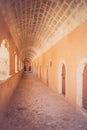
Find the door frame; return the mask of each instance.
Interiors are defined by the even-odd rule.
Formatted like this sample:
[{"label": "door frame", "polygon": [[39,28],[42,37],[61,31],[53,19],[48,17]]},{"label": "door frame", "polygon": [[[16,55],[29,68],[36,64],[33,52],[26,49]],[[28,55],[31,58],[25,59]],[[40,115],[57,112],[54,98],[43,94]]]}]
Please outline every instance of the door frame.
[{"label": "door frame", "polygon": [[76,93],[76,103],[77,107],[82,108],[83,106],[83,75],[84,69],[87,64],[87,58],[85,58],[81,60],[77,68],[76,77],[77,82]]},{"label": "door frame", "polygon": [[[65,97],[66,92],[65,89],[66,85],[65,87],[66,83],[65,85],[66,79],[66,69],[64,63],[62,66],[62,93]],[[64,85],[64,86],[63,87],[63,85]]]},{"label": "door frame", "polygon": [[62,67],[64,64],[65,68],[65,73],[66,71],[65,78],[66,76],[65,81],[65,98],[67,94],[67,68],[66,64],[64,60],[63,60],[61,61],[60,62],[58,68],[58,93],[63,95],[62,92]]},{"label": "door frame", "polygon": [[[83,108],[87,110],[87,63],[84,68],[83,75]],[[85,85],[85,83],[86,83],[86,84]]]}]

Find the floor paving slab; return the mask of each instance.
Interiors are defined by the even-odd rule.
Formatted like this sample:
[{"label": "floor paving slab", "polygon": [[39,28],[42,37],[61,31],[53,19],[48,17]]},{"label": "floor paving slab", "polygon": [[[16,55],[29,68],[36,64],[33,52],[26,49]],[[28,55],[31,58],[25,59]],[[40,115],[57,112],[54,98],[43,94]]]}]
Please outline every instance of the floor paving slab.
[{"label": "floor paving slab", "polygon": [[55,93],[51,90],[44,84],[32,75],[32,73],[25,73],[23,77],[16,90],[14,93],[7,110],[4,115],[3,121],[1,122],[0,126],[0,130],[87,130],[87,117],[83,116],[80,112],[76,110],[67,102],[66,101],[63,96],[59,95]]}]

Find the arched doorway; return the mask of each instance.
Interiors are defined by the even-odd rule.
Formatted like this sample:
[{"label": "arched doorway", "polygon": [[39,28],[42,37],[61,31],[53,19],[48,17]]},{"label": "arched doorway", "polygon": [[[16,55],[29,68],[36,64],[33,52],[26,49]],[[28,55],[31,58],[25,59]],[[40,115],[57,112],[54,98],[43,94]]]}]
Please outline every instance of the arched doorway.
[{"label": "arched doorway", "polygon": [[26,71],[26,66],[24,64],[24,71]]},{"label": "arched doorway", "polygon": [[46,83],[48,87],[48,69],[47,67],[46,74]]},{"label": "arched doorway", "polygon": [[83,72],[83,108],[87,109],[87,65],[86,65]]},{"label": "arched doorway", "polygon": [[17,72],[17,54],[15,54],[15,72]]},{"label": "arched doorway", "polygon": [[65,65],[63,63],[62,68],[62,94],[65,95],[65,80],[66,76],[65,78],[66,74],[65,69]]},{"label": "arched doorway", "polygon": [[86,109],[87,109],[87,95],[86,97],[87,93],[87,58],[85,58],[81,60],[78,66],[77,71],[77,76],[76,74],[77,78],[76,76],[77,80],[77,95],[76,93],[77,96],[77,100],[76,98],[77,102],[77,107],[82,108],[82,107]]},{"label": "arched doorway", "polygon": [[29,71],[31,71],[31,66],[29,66]]},{"label": "arched doorway", "polygon": [[41,65],[40,67],[40,81],[41,79]]},{"label": "arched doorway", "polygon": [[67,82],[67,72],[66,65],[64,61],[61,61],[58,68],[58,93],[60,94],[64,94],[62,95],[66,96],[66,92]]}]

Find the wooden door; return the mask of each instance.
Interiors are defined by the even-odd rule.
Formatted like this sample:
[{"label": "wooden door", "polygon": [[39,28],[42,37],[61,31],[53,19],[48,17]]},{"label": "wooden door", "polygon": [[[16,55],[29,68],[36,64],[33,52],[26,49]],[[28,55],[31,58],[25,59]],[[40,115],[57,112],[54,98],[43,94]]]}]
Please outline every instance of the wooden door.
[{"label": "wooden door", "polygon": [[26,71],[26,66],[24,66],[24,71]]},{"label": "wooden door", "polygon": [[47,83],[47,87],[48,85],[48,67],[47,69],[46,75]]},{"label": "wooden door", "polygon": [[62,94],[65,95],[65,74],[66,76],[65,69],[65,65],[63,63],[62,70]]},{"label": "wooden door", "polygon": [[83,106],[86,110],[87,108],[87,64],[84,69],[83,76]]},{"label": "wooden door", "polygon": [[41,65],[40,67],[40,80],[41,78]]},{"label": "wooden door", "polygon": [[29,71],[31,71],[31,66],[29,66]]}]

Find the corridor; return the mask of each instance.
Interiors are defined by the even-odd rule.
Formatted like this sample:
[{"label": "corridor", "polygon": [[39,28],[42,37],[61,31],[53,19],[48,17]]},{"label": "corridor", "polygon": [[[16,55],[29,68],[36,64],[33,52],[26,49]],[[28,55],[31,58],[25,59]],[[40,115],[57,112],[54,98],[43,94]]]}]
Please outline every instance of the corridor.
[{"label": "corridor", "polygon": [[7,111],[4,115],[3,121],[1,122],[0,126],[0,130],[87,130],[87,118],[83,116],[80,112],[76,111],[73,107],[69,105],[61,95],[57,95],[57,94],[53,92],[45,85],[32,75],[32,73],[27,73],[27,72],[23,75],[22,79],[14,93],[12,97]]}]

